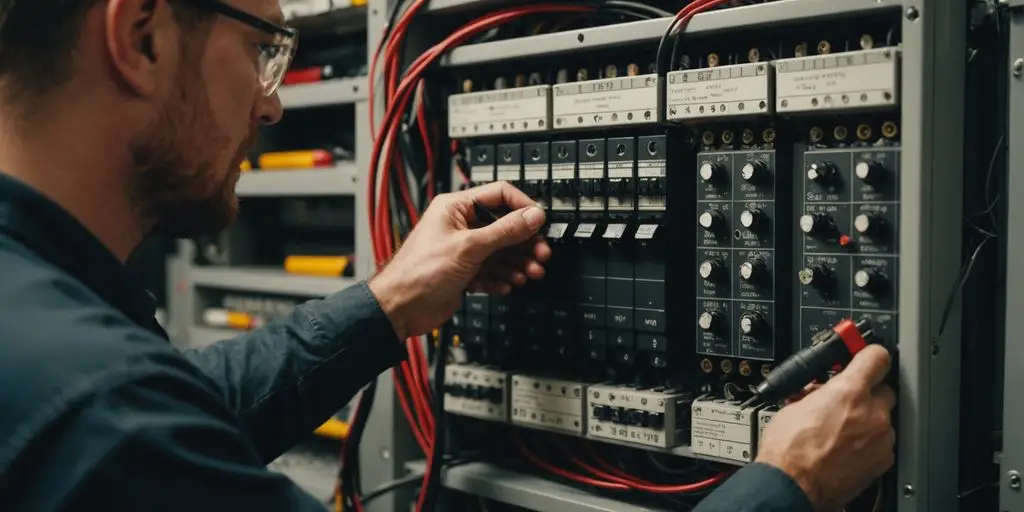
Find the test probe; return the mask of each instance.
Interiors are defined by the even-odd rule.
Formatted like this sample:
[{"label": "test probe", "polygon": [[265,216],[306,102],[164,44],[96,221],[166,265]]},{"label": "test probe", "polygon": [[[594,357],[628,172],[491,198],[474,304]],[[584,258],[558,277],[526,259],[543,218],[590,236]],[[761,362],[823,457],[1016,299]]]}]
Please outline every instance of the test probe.
[{"label": "test probe", "polygon": [[775,402],[797,394],[807,385],[824,375],[835,367],[848,364],[853,357],[870,343],[874,337],[869,319],[862,319],[855,322],[851,319],[844,319],[830,329],[822,331],[815,335],[810,346],[795,353],[770,372],[762,382],[752,389],[755,395],[742,405],[746,406],[758,401]]}]

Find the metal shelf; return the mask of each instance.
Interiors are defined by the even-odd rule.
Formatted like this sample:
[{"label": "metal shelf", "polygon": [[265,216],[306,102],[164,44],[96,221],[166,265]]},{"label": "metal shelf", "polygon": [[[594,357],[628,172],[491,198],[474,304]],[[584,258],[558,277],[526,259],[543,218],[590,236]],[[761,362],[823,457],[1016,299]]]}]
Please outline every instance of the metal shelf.
[{"label": "metal shelf", "polygon": [[252,267],[204,267],[192,266],[189,271],[189,276],[193,286],[299,296],[304,297],[322,297],[332,294],[358,282],[352,278],[341,278],[319,277],[290,274],[280,269]]},{"label": "metal shelf", "polygon": [[310,108],[354,103],[366,100],[368,96],[368,82],[366,76],[350,78],[340,78],[311,83],[282,86],[278,90],[278,94],[285,109]]},{"label": "metal shelf", "polygon": [[[442,65],[451,67],[485,63],[532,56],[598,49],[618,45],[658,41],[671,23],[670,17],[577,30],[461,46],[455,49],[442,59]],[[792,24],[813,19],[826,17],[830,20],[862,14],[899,9],[902,3],[897,0],[779,0],[769,3],[723,9],[697,15],[689,23],[684,33],[688,35],[702,35],[733,30],[741,28],[745,30],[783,24]],[[457,3],[456,0],[449,0],[442,3]]]},{"label": "metal shelf", "polygon": [[[442,472],[442,485],[446,488],[540,512],[619,512],[625,510],[640,512],[668,512],[663,509],[641,507],[618,500],[593,494],[587,490],[525,473],[507,469],[485,462],[473,462],[448,466]],[[426,465],[424,461],[416,461],[405,464],[406,469],[411,472],[424,472]]]},{"label": "metal shelf", "polygon": [[315,169],[277,170],[254,170],[242,173],[236,187],[236,194],[240,197],[322,196],[353,195],[357,193],[357,167],[352,163],[344,163],[335,167]]},{"label": "metal shelf", "polygon": [[432,14],[448,14],[456,12],[461,12],[492,7],[514,3],[508,0],[431,0],[425,9]]},{"label": "metal shelf", "polygon": [[303,34],[324,34],[328,33],[339,34],[346,34],[359,32],[367,29],[367,9],[364,1],[361,5],[356,5],[334,9],[320,13],[293,17],[287,20],[288,25],[299,30]]}]

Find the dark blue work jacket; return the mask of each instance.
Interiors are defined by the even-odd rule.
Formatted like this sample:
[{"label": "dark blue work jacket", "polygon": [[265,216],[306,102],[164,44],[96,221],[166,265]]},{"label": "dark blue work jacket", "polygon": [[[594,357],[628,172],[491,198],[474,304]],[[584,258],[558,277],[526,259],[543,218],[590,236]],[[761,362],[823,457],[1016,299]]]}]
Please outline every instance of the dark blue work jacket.
[{"label": "dark blue work jacket", "polygon": [[[197,351],[175,351],[154,318],[155,304],[151,295],[132,279],[123,264],[65,210],[18,181],[0,173],[0,510],[41,512],[57,510],[122,511],[323,511],[326,507],[283,476],[264,467],[311,432],[380,372],[402,360],[405,352],[386,316],[364,283],[298,307],[289,316],[260,329]],[[783,472],[768,466],[752,463],[699,504],[698,512],[811,511],[804,493]]]}]

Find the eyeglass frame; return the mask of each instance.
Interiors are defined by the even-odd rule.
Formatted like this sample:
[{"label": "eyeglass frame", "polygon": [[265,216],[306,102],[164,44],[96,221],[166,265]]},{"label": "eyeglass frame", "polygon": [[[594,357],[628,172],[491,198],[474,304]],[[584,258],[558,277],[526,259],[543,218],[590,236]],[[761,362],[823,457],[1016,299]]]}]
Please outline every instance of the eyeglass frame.
[{"label": "eyeglass frame", "polygon": [[271,35],[286,37],[290,42],[288,61],[284,71],[273,86],[264,90],[264,95],[268,97],[274,94],[282,82],[297,48],[298,31],[293,28],[279,25],[229,5],[220,0],[182,0],[197,8],[203,9],[215,14],[220,14]]}]

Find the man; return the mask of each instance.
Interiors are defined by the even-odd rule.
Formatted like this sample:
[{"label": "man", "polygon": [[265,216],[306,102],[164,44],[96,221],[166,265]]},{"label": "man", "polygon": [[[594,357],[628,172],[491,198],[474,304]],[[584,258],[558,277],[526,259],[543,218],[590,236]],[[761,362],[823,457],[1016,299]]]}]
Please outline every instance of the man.
[{"label": "man", "polygon": [[[403,357],[401,339],[428,331],[451,316],[465,288],[501,293],[540,277],[551,250],[535,237],[545,215],[525,195],[504,183],[437,198],[391,263],[370,281],[298,307],[287,319],[200,352],[179,353],[169,346],[146,293],[127,278],[122,263],[145,235],[153,231],[180,236],[219,231],[231,222],[238,206],[233,190],[245,150],[252,144],[258,125],[276,123],[283,113],[275,91],[290,57],[295,35],[283,28],[276,0],[0,0],[0,412],[0,503],[5,510],[323,510],[317,500],[263,467],[348,401],[358,389]],[[702,505],[707,510],[804,510],[833,508],[853,496],[892,463],[891,392],[878,384],[889,366],[884,351],[867,351],[839,378],[779,414],[767,432],[759,463],[742,470]],[[514,211],[489,227],[474,229],[473,201]]]}]

